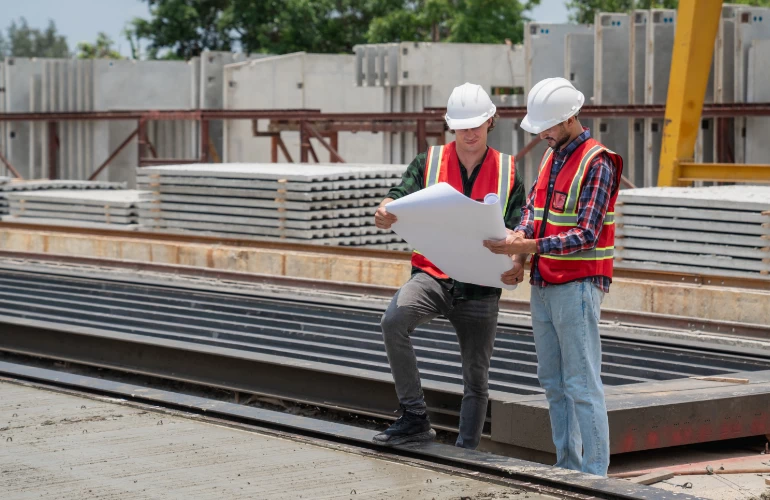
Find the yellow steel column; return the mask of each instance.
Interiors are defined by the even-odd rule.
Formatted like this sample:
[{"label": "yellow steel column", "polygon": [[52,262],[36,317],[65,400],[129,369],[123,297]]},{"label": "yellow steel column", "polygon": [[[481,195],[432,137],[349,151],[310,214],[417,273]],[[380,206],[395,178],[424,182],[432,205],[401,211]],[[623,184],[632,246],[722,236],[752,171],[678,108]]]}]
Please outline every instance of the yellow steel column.
[{"label": "yellow steel column", "polygon": [[680,0],[678,5],[675,36],[670,75],[663,132],[658,181],[658,186],[668,186],[679,185],[679,163],[693,160],[694,152],[709,75],[717,31],[721,14],[722,1],[712,0]]}]

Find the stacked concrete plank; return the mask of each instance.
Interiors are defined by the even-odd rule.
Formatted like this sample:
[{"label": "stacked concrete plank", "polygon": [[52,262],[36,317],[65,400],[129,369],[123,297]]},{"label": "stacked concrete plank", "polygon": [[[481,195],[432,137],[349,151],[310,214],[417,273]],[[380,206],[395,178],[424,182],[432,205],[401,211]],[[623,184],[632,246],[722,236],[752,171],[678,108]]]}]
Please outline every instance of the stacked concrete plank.
[{"label": "stacked concrete plank", "polygon": [[392,186],[398,184],[405,169],[404,165],[300,164],[200,164],[142,168],[137,175],[139,187],[151,192],[151,199],[140,204],[139,218],[141,227],[154,231],[192,233],[223,237],[286,241],[349,246],[371,245],[400,247],[404,244],[393,232],[380,230],[373,226],[373,211]]},{"label": "stacked concrete plank", "polygon": [[113,182],[91,181],[63,180],[17,180],[6,177],[0,177],[0,216],[9,214],[8,207],[9,206],[8,197],[11,193],[18,192],[28,192],[48,190],[92,190],[96,189],[103,190],[107,190],[126,189],[126,184]]},{"label": "stacked concrete plank", "polygon": [[121,229],[132,230],[137,228],[137,202],[148,199],[149,193],[133,190],[116,190],[104,189],[82,190],[53,189],[42,191],[20,191],[7,193],[7,200],[9,204],[10,215],[3,217],[3,221],[11,222],[112,229]]},{"label": "stacked concrete plank", "polygon": [[646,188],[621,191],[616,209],[617,228],[615,257],[621,267],[770,278],[770,186],[713,186],[696,188]]}]

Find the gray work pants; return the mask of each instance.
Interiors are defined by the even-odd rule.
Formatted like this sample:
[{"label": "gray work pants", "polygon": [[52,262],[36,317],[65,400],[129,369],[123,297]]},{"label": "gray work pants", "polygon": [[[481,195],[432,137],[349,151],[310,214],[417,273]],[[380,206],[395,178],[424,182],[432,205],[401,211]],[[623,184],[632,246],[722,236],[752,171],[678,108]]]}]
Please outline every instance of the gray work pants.
[{"label": "gray work pants", "polygon": [[448,289],[426,273],[415,273],[407,283],[396,293],[382,319],[381,323],[387,354],[400,403],[406,408],[421,413],[427,410],[419,376],[417,360],[410,337],[415,328],[441,315],[445,316],[455,328],[460,347],[464,388],[460,418],[457,446],[472,449],[478,447],[487,412],[488,396],[488,375],[496,332],[499,297],[494,295],[474,300],[456,300]]}]

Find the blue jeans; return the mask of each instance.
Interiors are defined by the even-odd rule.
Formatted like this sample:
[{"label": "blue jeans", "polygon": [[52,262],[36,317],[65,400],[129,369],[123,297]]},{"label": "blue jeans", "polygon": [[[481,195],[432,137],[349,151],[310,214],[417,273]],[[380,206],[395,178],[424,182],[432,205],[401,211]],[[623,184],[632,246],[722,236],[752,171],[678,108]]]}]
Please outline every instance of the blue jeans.
[{"label": "blue jeans", "polygon": [[460,349],[464,390],[460,411],[459,434],[455,445],[464,448],[475,449],[480,441],[488,407],[488,379],[497,326],[499,297],[494,295],[474,300],[456,300],[448,290],[432,277],[424,273],[416,273],[394,296],[381,321],[385,346],[399,401],[407,409],[420,413],[427,411],[422,389],[415,352],[410,337],[415,328],[439,316],[445,316],[455,328]]},{"label": "blue jeans", "polygon": [[538,378],[548,400],[553,440],[557,455],[556,466],[606,477],[610,457],[608,420],[601,375],[601,346],[598,324],[600,316],[600,307],[604,293],[588,281],[578,281],[560,285],[550,285],[546,287],[533,286],[531,290],[531,312],[538,363]]}]

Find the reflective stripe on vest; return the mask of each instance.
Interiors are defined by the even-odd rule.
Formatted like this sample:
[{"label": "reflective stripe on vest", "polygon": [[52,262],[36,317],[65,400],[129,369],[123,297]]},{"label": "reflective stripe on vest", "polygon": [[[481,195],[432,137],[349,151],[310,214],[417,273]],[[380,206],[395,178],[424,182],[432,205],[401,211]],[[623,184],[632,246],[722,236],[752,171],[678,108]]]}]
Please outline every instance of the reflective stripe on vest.
[{"label": "reflective stripe on vest", "polygon": [[426,160],[427,170],[425,178],[425,187],[429,187],[437,183],[438,181],[441,165],[442,154],[444,150],[444,146],[434,146],[429,148],[428,155]]},{"label": "reflective stripe on vest", "polygon": [[539,258],[558,260],[585,261],[590,261],[612,259],[614,256],[614,246],[609,247],[597,248],[563,256],[547,254],[541,254]]},{"label": "reflective stripe on vest", "polygon": [[[577,226],[577,222],[578,214],[562,214],[549,211],[548,220],[549,224],[557,226]],[[614,212],[607,212],[602,225],[610,225],[615,223],[615,216]],[[535,220],[543,221],[544,209],[534,208]]]},{"label": "reflective stripe on vest", "polygon": [[[511,185],[511,173],[513,168],[514,160],[511,155],[500,153],[498,160],[498,181],[497,194],[500,200],[503,213],[505,212],[510,197]],[[445,148],[444,146],[432,146],[429,149],[426,161],[427,171],[425,183],[425,187],[430,187],[438,182],[441,167],[443,163],[442,158]]]},{"label": "reflective stripe on vest", "polygon": [[504,214],[509,201],[511,186],[511,173],[513,165],[513,157],[510,155],[501,153],[498,162],[499,166],[498,181],[498,196],[500,200],[502,209]]}]

